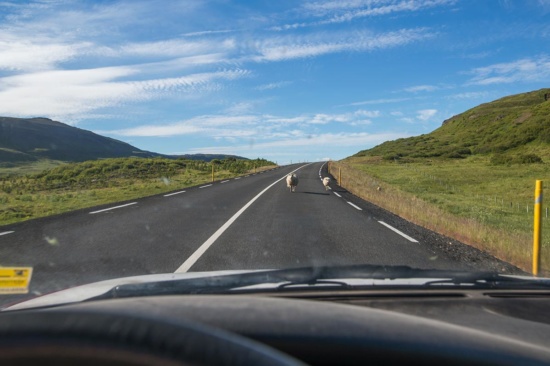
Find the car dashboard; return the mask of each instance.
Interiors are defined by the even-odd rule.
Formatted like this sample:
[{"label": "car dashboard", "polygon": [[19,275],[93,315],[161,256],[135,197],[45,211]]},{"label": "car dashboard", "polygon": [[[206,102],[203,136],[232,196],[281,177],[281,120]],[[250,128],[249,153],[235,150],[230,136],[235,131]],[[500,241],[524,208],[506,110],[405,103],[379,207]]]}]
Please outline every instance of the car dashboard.
[{"label": "car dashboard", "polygon": [[[254,358],[248,351],[252,348],[275,356],[276,361],[303,363],[313,365],[417,364],[520,365],[550,364],[550,292],[541,290],[508,291],[496,290],[437,290],[319,291],[291,291],[283,293],[212,295],[180,295],[127,298],[91,301],[45,308],[3,312],[0,316],[0,359],[3,365],[11,363],[24,364],[44,360],[44,345],[50,345],[48,354],[56,364],[89,362],[93,364],[224,364],[272,364],[273,359]],[[185,335],[189,326],[215,338],[221,336],[225,341],[214,343],[198,334]],[[250,342],[245,351],[235,348],[234,342]]]}]

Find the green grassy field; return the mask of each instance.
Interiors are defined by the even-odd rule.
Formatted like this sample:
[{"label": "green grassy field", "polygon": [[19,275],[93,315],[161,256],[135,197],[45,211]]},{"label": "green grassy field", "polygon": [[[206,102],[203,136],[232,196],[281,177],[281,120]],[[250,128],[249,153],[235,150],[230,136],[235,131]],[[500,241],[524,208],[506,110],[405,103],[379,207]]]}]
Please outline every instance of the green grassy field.
[{"label": "green grassy field", "polygon": [[[342,176],[342,184],[346,189],[420,225],[487,251],[530,272],[531,267],[534,195],[535,180],[544,180],[550,190],[550,172],[546,163],[499,165],[491,164],[490,157],[477,155],[462,159],[435,159],[413,162],[393,161],[378,157],[354,157],[331,163],[331,173],[337,177],[340,169]],[[550,270],[550,217],[546,217],[547,203],[543,203],[543,231],[542,268]]]},{"label": "green grassy field", "polygon": [[0,226],[27,220],[94,206],[133,199],[163,193],[212,181],[212,165],[214,165],[214,180],[220,180],[272,167],[274,163],[262,159],[248,160],[238,160],[234,159],[218,160],[208,163],[202,161],[133,158],[120,158],[65,164],[35,174],[13,174],[0,176]]},{"label": "green grassy field", "polygon": [[11,176],[22,176],[30,174],[34,174],[42,172],[49,169],[52,169],[66,163],[54,160],[45,159],[41,160],[29,162],[7,163],[0,163],[0,178]]}]

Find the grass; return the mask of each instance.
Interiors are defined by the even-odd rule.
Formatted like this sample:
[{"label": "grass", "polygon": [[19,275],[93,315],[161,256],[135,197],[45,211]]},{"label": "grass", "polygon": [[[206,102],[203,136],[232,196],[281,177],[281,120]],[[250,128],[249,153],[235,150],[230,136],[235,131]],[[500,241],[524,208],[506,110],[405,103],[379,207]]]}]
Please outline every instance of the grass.
[{"label": "grass", "polygon": [[0,163],[0,178],[10,176],[20,176],[39,173],[59,166],[65,164],[65,162],[47,159],[42,160],[35,161],[29,162],[7,163]]},{"label": "grass", "polygon": [[550,89],[542,89],[536,91],[509,96],[489,103],[483,104],[451,118],[444,122],[441,127],[428,134],[386,142],[371,149],[358,152],[355,156],[381,156],[387,160],[402,159],[406,161],[417,159],[441,157],[456,159],[464,159],[471,155],[495,153],[502,154],[504,158],[516,159],[521,155],[529,153],[536,155],[543,160],[550,160],[550,118],[550,101],[544,100],[544,94],[550,93]]},{"label": "grass", "polygon": [[[342,185],[351,192],[393,212],[404,218],[429,229],[454,238],[488,252],[527,271],[531,270],[534,190],[536,179],[548,181],[549,175],[548,164],[530,164],[496,165],[490,164],[490,157],[477,155],[462,159],[435,159],[406,163],[385,160],[381,157],[352,157],[339,162],[331,162],[330,167],[332,175],[338,177],[338,169],[342,172]],[[541,268],[550,270],[550,218],[546,218],[543,210],[543,239],[541,255]]]},{"label": "grass", "polygon": [[[134,199],[207,183],[212,181],[212,164],[201,161],[170,160],[168,159],[118,158],[67,164],[35,174],[5,176],[0,178],[0,226],[36,218],[43,217],[89,207]],[[274,163],[262,159],[250,160],[241,160],[232,159],[225,161],[215,161],[214,166],[214,179],[219,180],[274,167]]]}]

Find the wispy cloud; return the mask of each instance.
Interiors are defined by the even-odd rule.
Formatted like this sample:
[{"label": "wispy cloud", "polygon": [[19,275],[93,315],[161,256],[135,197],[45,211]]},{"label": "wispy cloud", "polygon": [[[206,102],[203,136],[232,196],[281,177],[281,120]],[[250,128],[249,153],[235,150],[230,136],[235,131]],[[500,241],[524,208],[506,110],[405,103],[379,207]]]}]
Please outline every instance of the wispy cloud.
[{"label": "wispy cloud", "polygon": [[417,113],[417,119],[423,121],[427,121],[434,117],[438,111],[435,109],[426,109],[424,110],[419,110]]},{"label": "wispy cloud", "polygon": [[385,49],[404,45],[433,38],[436,34],[430,31],[426,28],[414,28],[412,29],[402,29],[397,31],[375,34],[368,33],[340,34],[321,34],[314,36],[297,38],[285,37],[280,37],[270,38],[258,43],[255,48],[258,55],[252,58],[256,61],[279,61],[317,56],[348,51],[348,52],[371,51],[379,49]]},{"label": "wispy cloud", "polygon": [[539,57],[529,58],[525,58],[515,61],[507,63],[499,63],[484,67],[474,69],[469,73],[474,75],[467,84],[470,85],[486,85],[519,82],[529,82],[546,81],[550,80],[550,57],[544,55]]},{"label": "wispy cloud", "polygon": [[342,156],[345,146],[345,151],[350,155],[360,150],[365,149],[389,140],[394,140],[403,137],[408,137],[409,135],[405,133],[368,133],[364,132],[350,133],[341,132],[341,133],[310,134],[303,137],[282,139],[274,141],[258,142],[251,138],[246,144],[234,144],[223,146],[209,146],[190,149],[184,153],[208,153],[231,154],[237,154],[245,156],[265,156],[267,155],[288,160],[295,156],[294,151],[298,149],[307,155],[312,154],[321,154],[336,157]]},{"label": "wispy cloud", "polygon": [[400,103],[409,100],[413,98],[383,98],[381,99],[367,100],[363,101],[355,102],[343,105],[339,105],[342,106],[353,106],[370,105],[385,104],[396,103]]},{"label": "wispy cloud", "polygon": [[[229,137],[255,135],[262,139],[293,135],[306,135],[307,125],[326,125],[332,123],[339,123],[354,126],[370,124],[370,118],[375,118],[381,115],[379,111],[358,110],[353,112],[342,114],[327,114],[321,113],[307,114],[291,117],[285,117],[270,115],[261,115],[247,114],[235,115],[231,113],[220,115],[206,115],[198,116],[172,124],[162,125],[145,125],[127,129],[104,131],[100,131],[110,135],[125,136],[135,136],[164,137],[202,133],[208,136]],[[297,126],[297,129],[291,130],[289,126]]]},{"label": "wispy cloud", "polygon": [[[399,1],[389,0],[356,2],[359,6],[355,7],[349,6],[350,2],[344,2],[345,7],[338,8],[333,6],[332,13],[336,10],[344,10],[344,13],[335,14],[328,19],[321,22],[322,24],[347,22],[359,18],[386,15],[394,13],[407,12],[414,12],[439,6],[448,6],[456,3],[456,0],[407,0]],[[324,4],[329,4],[333,5],[338,2],[333,1]]]},{"label": "wispy cloud", "polygon": [[447,99],[476,99],[488,97],[489,93],[488,91],[481,91],[479,92],[466,92],[450,95],[445,98]]},{"label": "wispy cloud", "polygon": [[293,83],[292,81],[282,81],[278,82],[275,82],[261,85],[257,87],[256,88],[256,89],[261,91],[268,90],[278,89],[289,85]]},{"label": "wispy cloud", "polygon": [[42,41],[40,36],[33,39],[28,39],[19,37],[0,31],[0,69],[15,71],[32,71],[52,69],[58,64],[72,59],[85,49],[89,48],[90,44],[82,42],[71,44]]},{"label": "wispy cloud", "polygon": [[304,12],[309,15],[321,19],[307,22],[299,22],[281,25],[272,27],[272,30],[279,31],[315,26],[348,22],[361,18],[389,15],[396,13],[410,13],[432,8],[456,4],[457,0],[403,0],[399,1],[393,0],[356,0],[342,1],[328,0],[330,1],[310,2],[306,2],[303,6]]},{"label": "wispy cloud", "polygon": [[421,92],[430,92],[435,91],[440,89],[440,87],[432,85],[420,85],[416,86],[410,87],[404,89],[405,92],[410,92],[414,93]]},{"label": "wispy cloud", "polygon": [[173,78],[151,79],[135,81],[123,81],[119,79],[139,76],[142,71],[139,67],[108,67],[106,68],[75,70],[58,70],[30,73],[0,78],[0,115],[23,116],[47,116],[64,120],[74,120],[78,116],[103,108],[116,106],[126,103],[132,103],[154,99],[162,95],[173,94],[187,94],[193,97],[202,92],[208,92],[217,88],[215,83],[219,80],[233,80],[247,76],[249,72],[243,69],[230,69],[209,73],[190,74],[185,76]]}]

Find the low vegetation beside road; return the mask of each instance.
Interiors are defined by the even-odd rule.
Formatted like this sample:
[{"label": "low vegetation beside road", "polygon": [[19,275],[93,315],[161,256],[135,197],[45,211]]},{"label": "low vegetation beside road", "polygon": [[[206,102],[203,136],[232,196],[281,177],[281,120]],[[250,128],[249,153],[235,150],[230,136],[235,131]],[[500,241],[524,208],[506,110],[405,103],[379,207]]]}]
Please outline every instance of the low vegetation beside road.
[{"label": "low vegetation beside road", "polygon": [[0,226],[25,220],[57,214],[73,210],[163,193],[212,181],[212,166],[215,180],[225,179],[275,166],[273,162],[264,159],[246,160],[231,158],[213,160],[209,162],[181,159],[147,158],[114,158],[108,159],[65,164],[39,173],[22,175],[0,175]]},{"label": "low vegetation beside road", "polygon": [[[548,178],[548,165],[543,163],[533,164],[515,164],[512,171],[509,166],[491,164],[489,156],[475,156],[465,159],[435,159],[412,162],[388,160],[376,156],[368,157],[363,156],[330,163],[330,171],[336,178],[341,171],[343,187],[351,192],[412,222],[486,251],[527,271],[531,271],[534,196],[535,180]],[[543,269],[550,270],[550,218],[546,214],[546,208],[550,206],[546,201],[543,205],[543,244],[541,260]]]}]

